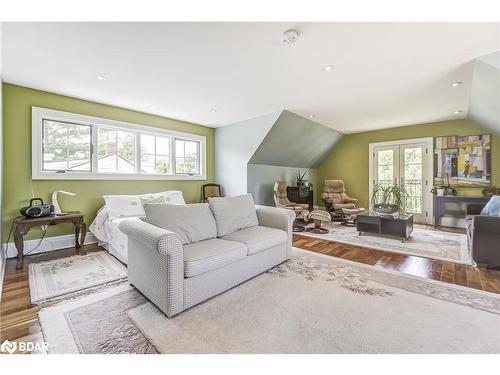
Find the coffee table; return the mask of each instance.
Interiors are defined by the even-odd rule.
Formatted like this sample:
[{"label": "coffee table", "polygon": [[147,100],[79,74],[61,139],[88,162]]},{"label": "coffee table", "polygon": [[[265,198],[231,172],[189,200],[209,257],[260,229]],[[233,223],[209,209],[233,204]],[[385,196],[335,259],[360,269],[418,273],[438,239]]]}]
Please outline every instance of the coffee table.
[{"label": "coffee table", "polygon": [[371,211],[359,214],[358,213],[356,227],[360,236],[365,233],[375,234],[399,238],[404,243],[413,230],[413,215],[398,213],[392,215],[380,214]]}]

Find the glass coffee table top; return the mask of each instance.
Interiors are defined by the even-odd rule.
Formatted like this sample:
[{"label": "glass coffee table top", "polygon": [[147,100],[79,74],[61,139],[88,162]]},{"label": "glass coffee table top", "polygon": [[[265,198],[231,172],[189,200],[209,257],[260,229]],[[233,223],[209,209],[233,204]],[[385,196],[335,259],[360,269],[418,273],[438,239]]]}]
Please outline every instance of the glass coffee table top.
[{"label": "glass coffee table top", "polygon": [[409,219],[414,215],[410,214],[403,213],[387,214],[381,214],[374,211],[367,211],[357,215],[359,216],[365,216],[378,217],[386,219],[403,220],[407,220]]}]

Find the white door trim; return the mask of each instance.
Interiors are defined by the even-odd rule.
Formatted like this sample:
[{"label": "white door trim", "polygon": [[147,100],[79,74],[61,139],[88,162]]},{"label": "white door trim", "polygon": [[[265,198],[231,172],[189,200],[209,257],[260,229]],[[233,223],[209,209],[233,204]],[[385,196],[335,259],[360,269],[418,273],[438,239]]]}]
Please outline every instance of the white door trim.
[{"label": "white door trim", "polygon": [[391,141],[372,143],[369,144],[369,153],[368,157],[369,163],[369,178],[368,182],[369,186],[369,205],[371,209],[371,197],[373,189],[373,185],[372,183],[374,175],[374,171],[373,169],[374,165],[373,161],[374,155],[374,149],[378,147],[397,146],[416,143],[425,143],[427,148],[426,152],[427,158],[427,174],[426,179],[427,183],[426,188],[426,192],[428,195],[426,211],[428,214],[426,218],[426,224],[433,224],[433,197],[430,190],[433,183],[434,169],[434,164],[433,160],[434,148],[433,137],[427,137],[425,138],[419,138]]}]

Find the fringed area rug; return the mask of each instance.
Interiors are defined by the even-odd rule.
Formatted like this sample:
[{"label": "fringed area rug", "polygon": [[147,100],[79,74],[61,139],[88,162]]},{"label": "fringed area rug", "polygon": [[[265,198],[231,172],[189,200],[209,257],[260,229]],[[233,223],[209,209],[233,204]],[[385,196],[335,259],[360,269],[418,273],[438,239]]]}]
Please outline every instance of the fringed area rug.
[{"label": "fringed area rug", "polygon": [[294,254],[290,260],[224,293],[169,319],[132,287],[123,285],[42,310],[39,316],[45,340],[49,343],[49,353],[271,353],[500,353],[500,295],[421,278],[301,250],[294,249]]},{"label": "fringed area rug", "polygon": [[297,234],[314,237],[320,239],[349,244],[357,246],[380,250],[424,257],[462,264],[472,265],[472,260],[467,245],[467,239],[465,234],[445,232],[443,231],[419,228],[415,228],[408,239],[403,243],[400,239],[364,233],[360,236],[355,227],[331,223],[322,225],[330,232],[325,234],[316,234],[305,231]]},{"label": "fringed area rug", "polygon": [[29,264],[29,279],[31,302],[35,304],[58,299],[89,288],[99,287],[124,280],[127,276],[127,270],[121,263],[104,251],[100,251],[81,256],[79,255],[36,263]]}]

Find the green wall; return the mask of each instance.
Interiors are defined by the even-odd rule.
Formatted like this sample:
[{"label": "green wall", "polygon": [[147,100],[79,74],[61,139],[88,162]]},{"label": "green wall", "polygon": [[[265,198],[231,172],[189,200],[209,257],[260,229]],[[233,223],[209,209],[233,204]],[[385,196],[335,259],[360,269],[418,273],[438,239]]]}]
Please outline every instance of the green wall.
[{"label": "green wall", "polygon": [[[19,215],[19,208],[27,205],[33,191],[34,197],[40,197],[46,202],[50,203],[51,193],[55,190],[63,190],[77,193],[76,197],[60,196],[60,203],[64,210],[79,210],[85,213],[87,225],[91,223],[97,211],[103,204],[102,195],[109,194],[136,194],[169,190],[182,190],[187,203],[200,201],[202,183],[213,182],[214,176],[214,129],[171,119],[106,105],[9,84],[3,83],[2,87],[3,91],[4,149],[4,169],[3,210],[2,214],[4,239],[6,241],[12,219]],[[79,180],[31,180],[31,137],[31,106],[35,106],[151,126],[207,136],[207,181],[173,181],[145,180],[139,181],[129,180],[125,181]],[[72,233],[72,226],[49,226],[49,236]],[[27,238],[40,237],[40,231],[32,229]]]},{"label": "green wall", "polygon": [[[318,190],[321,191],[322,184],[325,179],[344,179],[347,194],[359,199],[359,206],[367,208],[369,204],[369,144],[372,143],[407,139],[453,135],[467,135],[492,134],[492,180],[493,185],[500,186],[500,136],[468,119],[463,119],[393,128],[345,135],[330,154],[323,162],[318,169]],[[470,189],[461,189],[461,194],[481,194],[481,189]]]}]

